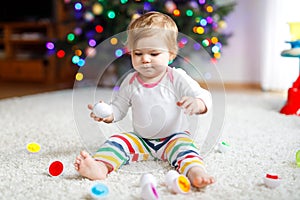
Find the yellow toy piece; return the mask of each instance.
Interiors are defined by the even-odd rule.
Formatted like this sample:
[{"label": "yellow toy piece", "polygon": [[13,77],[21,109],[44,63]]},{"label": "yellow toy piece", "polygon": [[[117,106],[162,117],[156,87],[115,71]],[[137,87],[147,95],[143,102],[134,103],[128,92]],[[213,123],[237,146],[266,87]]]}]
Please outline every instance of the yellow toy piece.
[{"label": "yellow toy piece", "polygon": [[39,144],[34,142],[30,143],[28,143],[26,147],[28,152],[33,153],[38,153],[39,152],[41,148]]}]

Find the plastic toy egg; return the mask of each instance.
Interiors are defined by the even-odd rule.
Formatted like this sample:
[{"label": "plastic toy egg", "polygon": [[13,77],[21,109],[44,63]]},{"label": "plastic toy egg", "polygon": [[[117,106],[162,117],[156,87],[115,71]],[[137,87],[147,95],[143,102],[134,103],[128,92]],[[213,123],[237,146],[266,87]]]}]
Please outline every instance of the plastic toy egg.
[{"label": "plastic toy egg", "polygon": [[140,180],[141,194],[142,199],[147,200],[158,200],[159,198],[159,196],[156,188],[157,184],[157,183],[153,175],[151,174],[143,174]]},{"label": "plastic toy egg", "polygon": [[296,153],[296,163],[299,168],[300,166],[300,151],[299,149]]},{"label": "plastic toy egg", "polygon": [[264,178],[264,182],[266,186],[270,188],[274,188],[280,185],[281,181],[281,180],[278,176],[278,175],[271,173],[267,173],[265,177]]},{"label": "plastic toy egg", "polygon": [[26,147],[27,151],[31,153],[38,153],[39,152],[41,148],[39,144],[34,142],[30,143],[28,143]]},{"label": "plastic toy egg", "polygon": [[140,187],[142,187],[147,184],[150,183],[152,183],[155,187],[157,186],[157,182],[155,178],[152,174],[146,173],[147,174],[143,174],[140,179]]},{"label": "plastic toy egg", "polygon": [[159,198],[159,197],[156,187],[151,183],[147,183],[149,184],[146,184],[142,187],[141,194],[142,199],[147,200],[158,200]]},{"label": "plastic toy egg", "polygon": [[64,166],[62,162],[57,160],[52,162],[51,163],[48,168],[48,174],[51,176],[59,176],[63,173],[64,169]]},{"label": "plastic toy egg", "polygon": [[93,108],[93,112],[96,116],[101,118],[105,118],[111,115],[112,113],[112,107],[109,105],[103,102],[99,102],[101,103],[96,103]]},{"label": "plastic toy egg", "polygon": [[166,175],[166,183],[168,188],[171,192],[176,193],[185,194],[189,192],[191,188],[191,186],[190,182],[186,176],[180,174],[176,171],[174,170],[170,170]]},{"label": "plastic toy egg", "polygon": [[218,151],[222,153],[226,153],[230,148],[230,145],[227,143],[223,141],[219,143],[218,144],[218,148],[217,146]]},{"label": "plastic toy egg", "polygon": [[107,186],[103,184],[99,183],[97,183],[93,185],[90,189],[90,195],[95,199],[103,199],[107,197],[108,197],[109,193],[109,190]]}]

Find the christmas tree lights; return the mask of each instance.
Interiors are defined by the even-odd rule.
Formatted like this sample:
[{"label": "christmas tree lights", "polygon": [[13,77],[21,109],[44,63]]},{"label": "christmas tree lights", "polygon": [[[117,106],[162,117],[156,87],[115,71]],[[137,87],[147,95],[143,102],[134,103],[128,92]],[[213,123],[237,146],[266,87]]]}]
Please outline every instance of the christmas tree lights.
[{"label": "christmas tree lights", "polygon": [[[66,35],[65,40],[51,41],[46,44],[49,52],[54,52],[58,58],[64,58],[67,54],[72,56],[72,62],[80,66],[84,66],[84,60],[88,54],[92,52],[92,48],[106,39],[121,32],[125,31],[131,20],[148,11],[159,11],[167,14],[172,17],[178,26],[179,32],[187,35],[196,42],[193,46],[195,51],[199,51],[203,47],[209,54],[214,62],[221,57],[222,47],[227,44],[227,39],[231,36],[224,31],[227,26],[225,18],[234,8],[235,3],[223,5],[219,5],[213,0],[192,0],[188,1],[180,0],[144,0],[76,0],[64,0],[67,7],[71,9],[76,25],[72,31]],[[183,48],[188,42],[188,38],[179,38],[178,44],[179,48]],[[123,55],[126,49],[116,49],[115,56],[119,57]],[[118,43],[117,38],[111,40],[111,46]]]}]

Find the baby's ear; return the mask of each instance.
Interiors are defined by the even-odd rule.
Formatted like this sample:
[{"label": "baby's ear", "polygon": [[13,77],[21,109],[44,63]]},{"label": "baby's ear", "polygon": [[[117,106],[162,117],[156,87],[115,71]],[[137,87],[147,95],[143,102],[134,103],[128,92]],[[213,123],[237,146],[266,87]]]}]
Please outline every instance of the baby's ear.
[{"label": "baby's ear", "polygon": [[170,51],[169,61],[171,61],[175,59],[176,58],[176,54],[171,52]]}]

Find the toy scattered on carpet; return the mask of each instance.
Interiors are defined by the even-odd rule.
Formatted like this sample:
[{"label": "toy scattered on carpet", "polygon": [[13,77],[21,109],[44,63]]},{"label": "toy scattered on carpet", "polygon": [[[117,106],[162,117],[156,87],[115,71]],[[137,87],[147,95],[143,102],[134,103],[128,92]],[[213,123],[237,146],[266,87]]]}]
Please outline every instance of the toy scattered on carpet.
[{"label": "toy scattered on carpet", "polygon": [[218,142],[217,151],[218,151],[222,153],[226,153],[230,148],[230,145],[227,143],[223,141],[219,143]]},{"label": "toy scattered on carpet", "polygon": [[97,183],[95,184],[90,188],[89,192],[92,197],[92,198],[97,199],[102,199],[108,197],[109,193],[109,190],[107,186],[101,183]]},{"label": "toy scattered on carpet", "polygon": [[141,194],[142,199],[147,200],[158,200],[159,198],[159,196],[156,187],[157,187],[157,183],[153,175],[148,173],[147,174],[143,174],[140,180]]},{"label": "toy scattered on carpet", "polygon": [[271,188],[275,188],[279,186],[281,182],[281,180],[277,174],[269,173],[268,172],[264,178],[264,182],[267,187]]},{"label": "toy scattered on carpet", "polygon": [[63,173],[64,169],[64,166],[62,162],[58,160],[56,160],[52,162],[51,163],[48,168],[48,174],[51,176],[55,176],[53,177],[59,176]]},{"label": "toy scattered on carpet", "polygon": [[112,107],[110,105],[103,102],[98,102],[100,103],[96,103],[93,108],[93,112],[96,116],[101,118],[105,118],[111,115],[112,113]]},{"label": "toy scattered on carpet", "polygon": [[40,151],[41,147],[38,143],[32,142],[30,143],[28,143],[26,147],[27,151],[31,153],[38,153]]},{"label": "toy scattered on carpet", "polygon": [[[190,182],[187,177],[181,174],[174,170],[169,170],[165,177],[165,183],[169,191],[175,194],[185,194],[191,191],[191,186]],[[147,174],[143,174],[140,180],[141,194],[142,199],[147,200],[158,200],[159,198],[158,192],[156,186],[157,188],[157,183],[153,175],[148,173]]]},{"label": "toy scattered on carpet", "polygon": [[300,166],[300,151],[299,149],[296,153],[296,163],[299,168]]},{"label": "toy scattered on carpet", "polygon": [[[181,174],[174,170],[169,170],[165,177],[165,183],[169,191],[175,194],[184,194],[189,193],[191,189],[191,185],[189,179],[185,176]],[[157,189],[157,182],[152,174],[146,173],[148,174],[143,174],[140,180],[141,194],[142,199],[147,200],[159,200],[159,195]],[[102,199],[107,197],[109,193],[109,190],[107,186],[101,183],[96,183],[90,188],[89,192],[93,199]],[[64,169],[64,165],[60,160],[56,160],[51,162],[48,168],[48,174],[53,177],[59,176],[63,173]],[[267,173],[263,179],[265,185],[269,188],[275,188],[279,186],[281,182],[281,178],[277,174],[271,173]],[[32,153],[36,153],[40,151],[41,147],[38,143],[32,142],[28,143],[26,147],[28,152]],[[230,149],[230,145],[223,141],[218,143],[217,150],[222,153],[226,152]],[[299,168],[300,166],[300,149],[296,153],[296,163]],[[110,108],[104,112],[111,113],[111,107],[107,104]],[[103,104],[102,102],[98,104]]]},{"label": "toy scattered on carpet", "polygon": [[190,182],[187,177],[183,175],[178,173],[178,172],[174,170],[170,170],[166,175],[165,179],[167,187],[168,187],[169,191],[173,192],[171,193],[176,193],[185,194],[189,192],[191,188],[191,186]]}]

